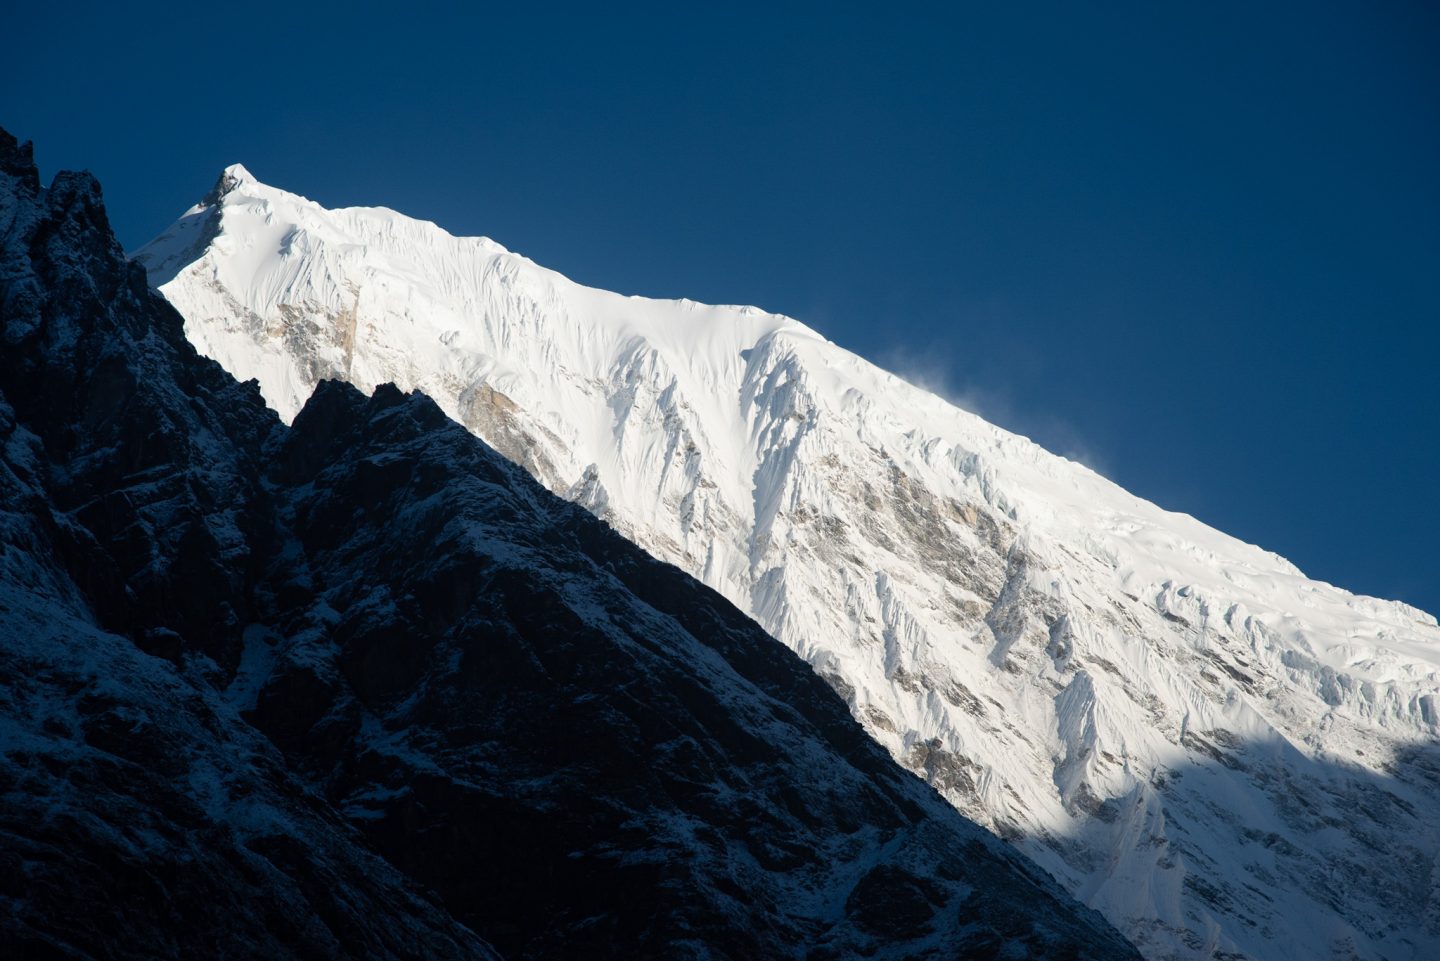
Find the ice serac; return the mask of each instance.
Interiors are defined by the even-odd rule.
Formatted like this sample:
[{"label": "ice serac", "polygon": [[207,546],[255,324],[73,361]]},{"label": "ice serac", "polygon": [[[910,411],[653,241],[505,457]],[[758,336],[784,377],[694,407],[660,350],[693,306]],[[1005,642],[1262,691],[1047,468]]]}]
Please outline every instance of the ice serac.
[{"label": "ice serac", "polygon": [[[62,173],[43,191],[31,153],[0,130],[0,903],[0,957],[12,959],[642,959],[1059,958],[1136,961],[1134,948],[1029,861],[964,818],[869,739],[828,685],[730,603],[675,567],[654,559],[451,422],[428,398],[385,386],[368,398],[339,381],[322,384],[290,427],[183,337],[181,319],[114,243],[94,179]],[[233,168],[219,192],[249,189]]]},{"label": "ice serac", "polygon": [[384,208],[334,209],[227,171],[218,190],[135,256],[185,319],[190,341],[241,378],[257,378],[267,402],[289,421],[321,378],[341,378],[368,392],[385,381],[420,391],[555,492],[589,508],[639,545],[712,585],[812,664],[881,744],[967,814],[1020,846],[1154,958],[1425,958],[1440,955],[1440,753],[1440,629],[1427,613],[1312,581],[1282,558],[1132,496],[1083,466],[1055,456],[879,369],[791,319],[750,308],[627,297],[581,286],[484,238],[460,237]]}]

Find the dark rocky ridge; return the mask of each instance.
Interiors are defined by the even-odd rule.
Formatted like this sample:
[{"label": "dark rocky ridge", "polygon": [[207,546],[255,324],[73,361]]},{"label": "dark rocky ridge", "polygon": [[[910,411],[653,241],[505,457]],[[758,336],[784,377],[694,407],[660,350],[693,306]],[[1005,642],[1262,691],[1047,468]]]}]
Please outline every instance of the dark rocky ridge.
[{"label": "dark rocky ridge", "polygon": [[408,878],[371,851],[352,827],[290,771],[286,758],[227,705],[221,691],[238,664],[260,552],[267,551],[273,507],[259,484],[260,446],[276,423],[251,386],[238,384],[187,346],[179,317],[148,289],[143,271],[127,262],[108,229],[97,183],[86,174],[60,174],[44,192],[28,149],[0,131],[0,600],[0,954],[8,958],[493,958],[490,948]]},{"label": "dark rocky ridge", "polygon": [[97,184],[86,174],[62,174],[44,191],[28,149],[0,132],[0,781],[0,943],[18,957],[489,957],[492,944],[506,957],[1135,957],[1128,944],[1027,862],[964,819],[870,742],[824,682],[715,593],[624,541],[583,510],[561,502],[418,396],[324,384],[290,429],[185,341],[179,320],[109,235]]}]

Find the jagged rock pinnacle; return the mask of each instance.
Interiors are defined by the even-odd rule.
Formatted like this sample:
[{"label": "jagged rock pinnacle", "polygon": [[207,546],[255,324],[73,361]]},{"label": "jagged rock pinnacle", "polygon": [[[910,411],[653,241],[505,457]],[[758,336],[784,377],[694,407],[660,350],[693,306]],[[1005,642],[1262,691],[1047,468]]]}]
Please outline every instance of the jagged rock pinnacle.
[{"label": "jagged rock pinnacle", "polygon": [[228,166],[222,170],[213,188],[206,196],[202,202],[207,206],[216,204],[223,200],[228,194],[241,185],[256,183],[256,178],[242,164],[236,163]]}]

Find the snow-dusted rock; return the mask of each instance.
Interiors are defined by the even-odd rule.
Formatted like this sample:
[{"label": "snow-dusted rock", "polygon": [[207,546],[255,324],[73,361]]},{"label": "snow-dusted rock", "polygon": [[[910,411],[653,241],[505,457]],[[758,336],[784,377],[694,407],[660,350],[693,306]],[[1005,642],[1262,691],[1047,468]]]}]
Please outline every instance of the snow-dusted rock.
[{"label": "snow-dusted rock", "polygon": [[1282,558],[1132,496],[1101,477],[891,376],[793,320],[751,308],[641,299],[585,288],[484,238],[461,238],[381,207],[328,210],[230,167],[210,195],[136,256],[184,318],[189,339],[239,378],[257,378],[267,402],[289,421],[321,378],[341,378],[368,392],[385,381],[420,391],[555,492],[589,508],[639,545],[712,585],[815,667],[877,740],[969,816],[1016,843],[1155,958],[1428,958],[1440,953],[1440,629],[1431,615],[1310,580]]}]

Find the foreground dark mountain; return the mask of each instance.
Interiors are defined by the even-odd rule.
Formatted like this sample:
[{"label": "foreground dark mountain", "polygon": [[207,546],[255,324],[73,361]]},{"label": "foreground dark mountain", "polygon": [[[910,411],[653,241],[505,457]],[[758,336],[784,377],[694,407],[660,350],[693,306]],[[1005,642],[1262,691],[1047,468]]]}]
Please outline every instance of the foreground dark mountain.
[{"label": "foreground dark mountain", "polygon": [[43,191],[28,149],[0,136],[0,727],[0,943],[7,957],[492,957],[653,957],[1134,957],[1127,944],[1044,875],[956,813],[869,740],[823,681],[718,596],[549,494],[418,396],[325,384],[289,429],[265,409],[253,384],[237,384],[186,345],[178,316],[153,293],[110,236],[97,186],[88,175],[61,174]]}]

